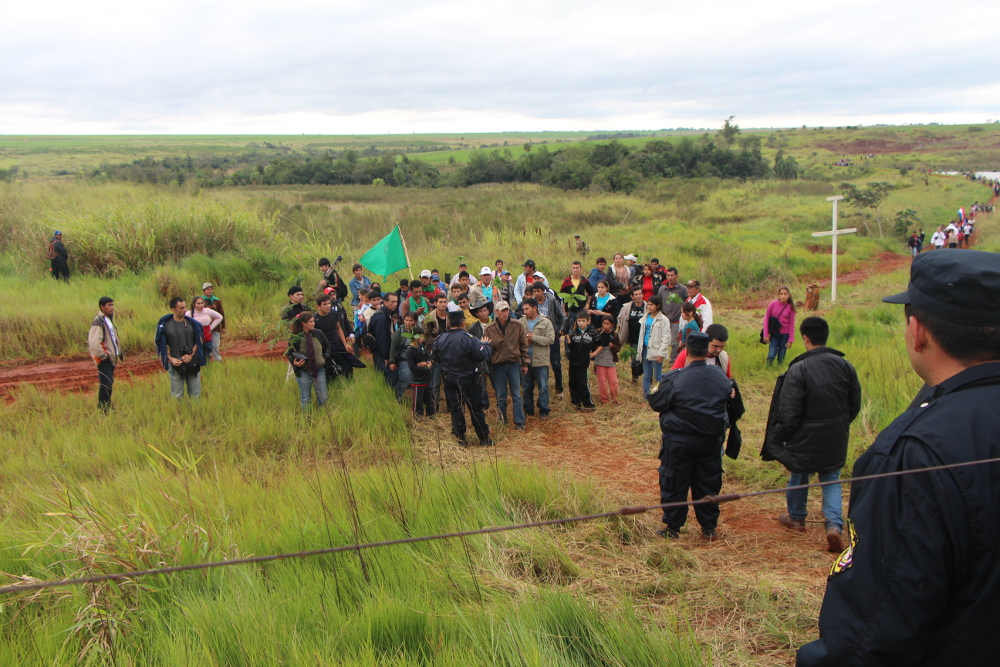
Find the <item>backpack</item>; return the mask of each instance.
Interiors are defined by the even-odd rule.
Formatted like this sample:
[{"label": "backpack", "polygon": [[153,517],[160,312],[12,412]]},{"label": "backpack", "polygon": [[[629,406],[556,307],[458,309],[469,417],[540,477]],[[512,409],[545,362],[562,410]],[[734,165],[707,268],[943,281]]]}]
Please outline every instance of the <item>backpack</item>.
[{"label": "backpack", "polygon": [[54,240],[49,243],[46,255],[47,260],[53,260],[57,259],[58,255],[54,248],[55,240]]},{"label": "backpack", "polygon": [[371,321],[377,313],[373,313],[364,323],[362,327],[361,342],[362,347],[367,350],[372,351],[375,346],[375,339],[370,330],[370,323]]}]

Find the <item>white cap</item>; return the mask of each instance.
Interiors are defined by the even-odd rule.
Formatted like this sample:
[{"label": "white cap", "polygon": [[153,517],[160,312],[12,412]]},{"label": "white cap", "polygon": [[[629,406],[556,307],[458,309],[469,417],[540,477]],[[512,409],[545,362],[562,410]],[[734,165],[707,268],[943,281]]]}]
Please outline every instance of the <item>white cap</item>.
[{"label": "white cap", "polygon": [[638,261],[638,259],[635,255],[631,254],[629,254],[624,256],[624,259],[627,260],[634,261]]},{"label": "white cap", "polygon": [[480,275],[492,275],[492,270],[488,267],[483,267],[481,270]]},{"label": "white cap", "polygon": [[432,276],[431,271],[425,269],[420,272],[419,277],[422,278],[431,278]]},{"label": "white cap", "polygon": [[501,300],[496,303],[495,310],[497,311],[506,310],[510,310],[510,303],[505,300]]},{"label": "white cap", "polygon": [[449,313],[458,312],[462,311],[461,307],[456,303],[449,301],[447,305],[447,309]]}]

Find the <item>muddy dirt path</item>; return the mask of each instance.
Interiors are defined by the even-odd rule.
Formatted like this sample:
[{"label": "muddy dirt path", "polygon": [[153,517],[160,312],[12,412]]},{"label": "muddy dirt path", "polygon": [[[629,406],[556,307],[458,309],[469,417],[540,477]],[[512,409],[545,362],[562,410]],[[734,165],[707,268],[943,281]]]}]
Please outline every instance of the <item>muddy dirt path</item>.
[{"label": "muddy dirt path", "polygon": [[[44,391],[55,391],[89,393],[97,390],[97,376],[94,363],[88,358],[71,359],[47,359],[42,363],[25,363],[24,359],[0,363],[0,398],[8,402],[13,401],[19,388],[28,383]],[[282,346],[276,346],[273,350],[269,344],[252,341],[227,341],[222,350],[224,360],[229,357],[268,357],[281,358]],[[159,358],[144,356],[137,358],[127,358],[116,368],[115,381],[124,381],[162,371]]]}]

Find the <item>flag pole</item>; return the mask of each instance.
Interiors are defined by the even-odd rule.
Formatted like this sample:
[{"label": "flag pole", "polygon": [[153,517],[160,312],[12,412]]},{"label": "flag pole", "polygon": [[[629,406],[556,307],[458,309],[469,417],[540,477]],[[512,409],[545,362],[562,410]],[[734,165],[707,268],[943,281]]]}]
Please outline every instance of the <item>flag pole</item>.
[{"label": "flag pole", "polygon": [[402,234],[401,229],[397,223],[396,227],[399,231],[400,239],[402,243],[407,260],[408,266],[409,275],[411,280],[413,280],[413,276],[411,263],[409,259],[409,255],[408,250],[406,246],[405,239]]}]

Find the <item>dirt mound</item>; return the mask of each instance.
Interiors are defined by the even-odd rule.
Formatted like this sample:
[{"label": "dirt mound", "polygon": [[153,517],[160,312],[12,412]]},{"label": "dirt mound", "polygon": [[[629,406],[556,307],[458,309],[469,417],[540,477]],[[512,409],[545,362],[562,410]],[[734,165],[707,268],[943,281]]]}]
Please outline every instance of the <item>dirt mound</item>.
[{"label": "dirt mound", "polygon": [[[27,360],[15,360],[4,364],[8,369],[0,371],[0,397],[9,402],[13,400],[18,389],[23,385],[30,384],[42,390],[86,393],[96,391],[97,377],[94,363],[88,359],[58,359],[46,358],[43,363],[31,363]],[[281,357],[280,345],[273,350],[269,344],[250,341],[232,341],[225,344],[222,351],[224,359],[230,357]],[[138,359],[126,358],[116,370],[115,379],[128,381],[135,377],[139,377],[162,371],[162,367],[158,358],[143,357]]]}]

